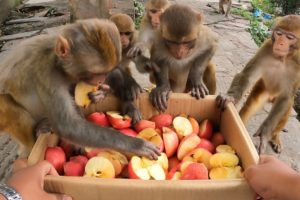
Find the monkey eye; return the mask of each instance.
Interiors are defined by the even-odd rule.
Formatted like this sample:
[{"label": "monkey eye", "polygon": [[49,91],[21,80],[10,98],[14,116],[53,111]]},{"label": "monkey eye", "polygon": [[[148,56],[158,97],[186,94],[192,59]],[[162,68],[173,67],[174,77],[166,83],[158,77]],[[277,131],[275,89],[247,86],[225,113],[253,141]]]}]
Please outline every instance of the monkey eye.
[{"label": "monkey eye", "polygon": [[276,35],[281,36],[283,35],[283,32],[279,30],[277,30],[275,31]]},{"label": "monkey eye", "polygon": [[290,34],[286,34],[287,39],[292,40],[294,40],[298,38],[294,35]]},{"label": "monkey eye", "polygon": [[156,9],[150,9],[150,12],[154,14],[158,12],[158,10]]},{"label": "monkey eye", "polygon": [[124,35],[128,36],[132,35],[132,32],[120,32],[120,35]]}]

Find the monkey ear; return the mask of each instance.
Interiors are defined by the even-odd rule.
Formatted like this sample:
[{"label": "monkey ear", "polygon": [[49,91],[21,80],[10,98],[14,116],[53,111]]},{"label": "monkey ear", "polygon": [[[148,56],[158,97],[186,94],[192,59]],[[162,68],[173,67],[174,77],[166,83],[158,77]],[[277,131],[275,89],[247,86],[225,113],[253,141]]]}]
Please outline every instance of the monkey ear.
[{"label": "monkey ear", "polygon": [[202,13],[198,12],[196,14],[198,22],[201,23],[204,21],[204,15]]},{"label": "monkey ear", "polygon": [[58,36],[56,43],[55,50],[56,55],[61,58],[65,58],[69,55],[70,51],[70,47],[69,43],[66,38],[65,38],[62,36]]}]

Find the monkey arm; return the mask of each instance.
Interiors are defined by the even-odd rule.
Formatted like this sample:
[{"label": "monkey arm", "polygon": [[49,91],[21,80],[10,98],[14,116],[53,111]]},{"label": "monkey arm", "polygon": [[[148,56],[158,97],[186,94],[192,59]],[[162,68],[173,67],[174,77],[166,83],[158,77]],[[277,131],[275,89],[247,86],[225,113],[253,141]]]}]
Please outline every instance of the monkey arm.
[{"label": "monkey arm", "polygon": [[197,99],[202,98],[204,98],[209,92],[206,85],[204,84],[203,79],[204,72],[207,67],[209,62],[212,58],[216,49],[215,47],[212,47],[202,54],[199,55],[194,62],[190,70],[187,81],[187,86],[188,90],[191,90],[191,95],[197,98]]},{"label": "monkey arm", "polygon": [[84,117],[80,115],[74,104],[72,97],[68,93],[68,87],[62,84],[62,79],[51,85],[51,88],[41,86],[37,86],[39,95],[46,111],[45,115],[50,121],[56,133],[72,142],[85,146],[114,149],[126,153],[132,153],[146,156],[152,159],[156,159],[159,154],[159,150],[155,145],[140,139],[126,136],[113,129],[98,126],[91,123],[84,119]]}]

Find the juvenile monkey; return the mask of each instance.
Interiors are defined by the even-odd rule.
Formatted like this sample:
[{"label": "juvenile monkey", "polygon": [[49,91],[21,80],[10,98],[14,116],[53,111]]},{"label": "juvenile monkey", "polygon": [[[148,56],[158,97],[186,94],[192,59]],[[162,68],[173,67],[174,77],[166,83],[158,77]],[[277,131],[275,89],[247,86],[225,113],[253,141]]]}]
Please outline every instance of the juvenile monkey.
[{"label": "juvenile monkey", "polygon": [[226,95],[218,95],[217,100],[218,106],[224,109],[227,101],[231,101],[235,103],[239,102],[249,85],[256,82],[245,104],[240,111],[241,120],[246,124],[248,121],[270,98],[275,100],[268,116],[254,135],[260,137],[259,152],[264,154],[268,141],[276,153],[281,153],[282,147],[279,135],[287,121],[293,105],[293,98],[300,84],[300,16],[294,15],[289,15],[282,18],[276,25],[272,33],[272,37],[266,40],[254,57],[250,60],[242,71],[235,76]]},{"label": "juvenile monkey", "polygon": [[134,57],[140,54],[145,55],[143,56],[149,57],[150,50],[155,36],[155,31],[159,28],[160,24],[160,18],[161,14],[170,6],[169,0],[148,0],[148,1],[145,7],[145,14],[141,22],[141,26],[139,32],[138,40],[136,44],[133,48],[131,48],[127,55],[129,56],[127,57]]},{"label": "juvenile monkey", "polygon": [[199,99],[208,94],[214,94],[216,89],[215,70],[211,60],[216,50],[217,44],[217,35],[207,27],[202,24],[202,15],[196,12],[189,7],[184,5],[178,5],[176,4],[169,7],[161,16],[161,24],[156,36],[151,52],[151,57],[150,68],[156,69],[154,75],[157,86],[150,94],[151,101],[156,108],[162,111],[166,110],[167,106],[167,100],[171,91],[176,92],[191,92],[191,95]]},{"label": "juvenile monkey", "polygon": [[[225,15],[226,19],[230,13],[231,6],[232,4],[232,0],[219,0],[219,12],[222,14],[226,14]],[[226,13],[225,13],[224,8],[225,3],[227,6]]]},{"label": "juvenile monkey", "polygon": [[20,46],[12,51],[10,55],[0,64],[0,111],[1,115],[0,124],[1,129],[8,132],[23,144],[30,150],[34,142],[33,130],[37,123],[43,119],[47,118],[56,133],[63,138],[80,145],[87,146],[116,149],[125,153],[132,153],[146,156],[150,158],[155,159],[159,153],[157,147],[150,143],[137,138],[128,137],[115,130],[98,126],[87,121],[79,112],[75,105],[74,100],[69,91],[70,87],[80,81],[84,81],[93,85],[97,85],[104,82],[108,72],[114,69],[116,65],[120,62],[121,54],[121,45],[119,33],[116,26],[108,20],[91,19],[87,20],[78,21],[74,24],[65,26],[62,32],[58,36],[50,35],[42,35],[28,40]]}]

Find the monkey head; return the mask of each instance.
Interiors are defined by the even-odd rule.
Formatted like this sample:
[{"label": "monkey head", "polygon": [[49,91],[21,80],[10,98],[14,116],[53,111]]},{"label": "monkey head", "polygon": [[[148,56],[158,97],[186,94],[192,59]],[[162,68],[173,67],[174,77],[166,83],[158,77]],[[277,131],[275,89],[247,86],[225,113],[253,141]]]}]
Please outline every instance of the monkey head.
[{"label": "monkey head", "polygon": [[75,83],[82,80],[91,84],[96,85],[104,82],[107,73],[114,69],[121,59],[121,45],[119,32],[115,24],[108,20],[100,19],[89,19],[87,20],[78,20],[75,24],[67,25],[63,32],[58,36],[55,44],[54,45],[56,55],[58,58],[58,62],[62,62],[62,69],[70,80]]},{"label": "monkey head", "polygon": [[157,29],[159,27],[160,23],[160,17],[163,12],[169,7],[169,1],[167,0],[149,0],[146,6],[147,15],[148,19],[151,23],[153,29]]},{"label": "monkey head", "polygon": [[290,55],[294,52],[295,49],[299,49],[300,45],[300,16],[296,15],[289,15],[282,17],[277,23],[272,34],[273,48],[273,52],[274,56],[279,57],[284,57]]},{"label": "monkey head", "polygon": [[110,20],[115,23],[119,31],[121,40],[122,48],[123,50],[127,48],[130,44],[132,42],[135,30],[135,25],[131,17],[126,14],[119,13],[111,16]]},{"label": "monkey head", "polygon": [[177,59],[183,59],[187,57],[192,53],[197,42],[199,32],[202,19],[201,14],[194,11],[188,6],[180,5],[172,5],[162,14],[161,19],[161,35],[166,47],[171,55],[172,56]]}]

